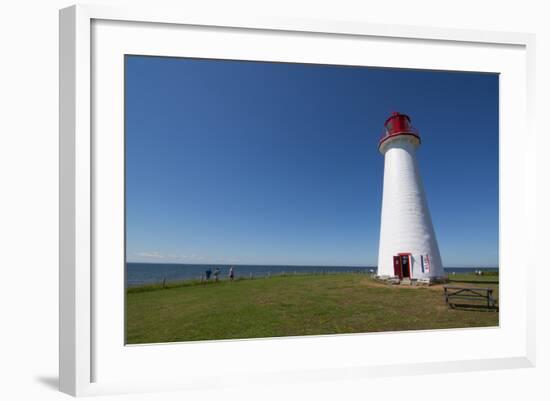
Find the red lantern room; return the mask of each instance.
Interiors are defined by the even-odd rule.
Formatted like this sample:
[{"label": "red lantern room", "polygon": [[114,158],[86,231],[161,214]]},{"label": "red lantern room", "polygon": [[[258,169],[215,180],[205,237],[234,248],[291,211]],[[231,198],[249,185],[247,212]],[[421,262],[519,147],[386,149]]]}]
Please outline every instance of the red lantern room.
[{"label": "red lantern room", "polygon": [[385,129],[379,143],[379,148],[382,143],[391,138],[396,136],[403,135],[411,135],[416,137],[420,142],[420,137],[417,129],[412,126],[410,117],[408,115],[396,112],[393,112],[390,117],[386,120],[384,125]]}]

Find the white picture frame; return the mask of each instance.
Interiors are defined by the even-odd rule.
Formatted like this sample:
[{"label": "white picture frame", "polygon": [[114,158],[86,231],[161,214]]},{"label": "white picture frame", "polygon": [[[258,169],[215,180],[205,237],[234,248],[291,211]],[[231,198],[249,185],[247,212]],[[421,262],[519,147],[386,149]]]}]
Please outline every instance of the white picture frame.
[{"label": "white picture frame", "polygon": [[[370,377],[414,371],[421,373],[535,366],[534,312],[534,279],[534,254],[535,210],[534,151],[532,146],[517,147],[519,141],[534,141],[533,121],[534,81],[534,35],[527,34],[371,24],[347,21],[298,20],[280,18],[237,19],[218,15],[187,15],[184,10],[164,10],[154,8],[114,8],[106,6],[77,5],[60,11],[60,390],[75,396],[126,392],[209,388],[199,365],[187,371],[186,381],[170,375],[154,377],[154,372],[135,367],[138,360],[156,361],[169,359],[173,353],[184,352],[190,356],[187,369],[194,363],[192,355],[225,355],[243,376],[258,381],[326,380],[344,377]],[[504,78],[501,84],[501,190],[501,326],[497,329],[472,329],[360,335],[317,336],[275,340],[269,339],[162,345],[125,348],[118,331],[109,338],[111,327],[120,317],[119,299],[105,294],[108,303],[115,302],[117,312],[107,318],[95,292],[100,286],[109,294],[122,289],[118,275],[106,286],[106,275],[95,272],[98,262],[114,256],[117,250],[97,252],[97,245],[109,234],[100,232],[104,210],[95,194],[121,185],[116,177],[101,189],[100,171],[121,165],[120,149],[95,142],[93,128],[101,125],[101,107],[112,110],[112,120],[120,119],[121,102],[117,96],[110,103],[96,101],[104,92],[93,86],[92,77],[104,68],[115,65],[100,52],[111,52],[114,61],[129,48],[150,54],[175,55],[174,42],[162,40],[177,32],[186,35],[191,27],[203,46],[194,50],[205,57],[212,53],[208,38],[222,39],[233,54],[253,54],[228,45],[236,36],[261,35],[263,43],[268,44],[256,58],[301,62],[299,54],[306,44],[319,38],[328,44],[327,51],[341,49],[340,57],[350,63],[365,65],[362,60],[353,56],[347,45],[355,46],[358,41],[384,41],[389,45],[405,41],[412,50],[430,52],[422,46],[435,46],[445,56],[445,46],[453,46],[453,53],[476,51],[480,60],[466,59],[459,63],[427,57],[405,64],[389,59],[376,65],[389,67],[480,70],[476,62],[494,63],[482,71],[500,72]],[[429,350],[398,356],[370,354],[368,361],[357,351],[341,357],[342,350],[368,348],[374,342],[390,341],[392,336],[407,336],[421,344],[442,337],[466,343],[479,342],[479,349],[459,355],[463,350],[459,347],[454,354],[429,355]],[[289,56],[269,56],[280,40],[293,42]],[[292,369],[288,358],[274,358],[284,352],[309,358],[309,363],[294,363]],[[107,77],[115,91],[120,91],[122,71]],[[269,360],[269,365],[255,359],[242,362],[243,351]],[[494,59],[481,61],[488,49],[495,49]],[[521,269],[512,276],[507,266],[519,265]],[[117,363],[125,363],[126,375],[116,375],[122,366]],[[100,371],[108,365],[114,367],[107,375]],[[230,386],[220,373],[220,385]],[[321,54],[317,62],[322,63],[330,61]],[[340,47],[330,47],[330,42],[337,39]],[[510,134],[519,130],[522,134],[519,139]],[[139,36],[142,29],[149,29],[146,36]],[[138,44],[129,43],[137,38],[141,38]],[[253,370],[245,364],[256,363]]]}]

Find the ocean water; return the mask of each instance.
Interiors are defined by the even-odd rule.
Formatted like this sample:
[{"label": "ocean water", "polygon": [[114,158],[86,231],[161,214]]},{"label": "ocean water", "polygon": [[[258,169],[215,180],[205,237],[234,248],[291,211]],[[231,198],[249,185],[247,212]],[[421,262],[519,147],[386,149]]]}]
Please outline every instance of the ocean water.
[{"label": "ocean water", "polygon": [[[211,269],[213,273],[216,268],[220,269],[220,279],[228,279],[230,265],[211,265],[152,263],[126,263],[126,287],[148,284],[160,283],[164,280],[169,281],[173,281],[199,279],[204,275],[206,270]],[[242,277],[248,278],[251,274],[255,277],[265,277],[269,275],[287,274],[326,273],[352,273],[365,274],[376,273],[377,268],[373,266],[291,266],[275,265],[271,266],[267,265],[234,265],[235,278]],[[489,271],[498,271],[498,268],[471,268],[452,267],[444,269],[447,273],[454,272],[472,272],[476,270]]]}]

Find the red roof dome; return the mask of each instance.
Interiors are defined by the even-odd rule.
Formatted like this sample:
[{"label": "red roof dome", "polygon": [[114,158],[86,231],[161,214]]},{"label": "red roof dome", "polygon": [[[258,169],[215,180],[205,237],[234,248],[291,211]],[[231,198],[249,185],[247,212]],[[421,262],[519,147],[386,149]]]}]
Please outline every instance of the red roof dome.
[{"label": "red roof dome", "polygon": [[410,117],[408,115],[397,112],[393,112],[389,118],[385,121],[384,125],[385,129],[379,143],[379,147],[383,142],[392,137],[400,135],[412,135],[416,137],[420,142],[420,136],[418,130],[413,126],[412,126]]}]

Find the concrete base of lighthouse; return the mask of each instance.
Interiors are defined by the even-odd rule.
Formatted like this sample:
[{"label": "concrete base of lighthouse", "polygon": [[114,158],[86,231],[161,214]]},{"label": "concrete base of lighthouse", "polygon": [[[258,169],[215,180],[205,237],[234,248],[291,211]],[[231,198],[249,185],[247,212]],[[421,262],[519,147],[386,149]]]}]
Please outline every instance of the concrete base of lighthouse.
[{"label": "concrete base of lighthouse", "polygon": [[418,275],[414,276],[405,276],[398,274],[379,274],[374,277],[379,281],[386,282],[390,284],[397,284],[420,285],[430,285],[435,284],[444,283],[448,282],[448,278],[445,274],[435,275],[426,275],[422,276]]}]

